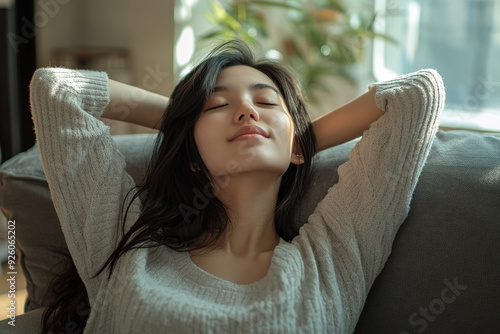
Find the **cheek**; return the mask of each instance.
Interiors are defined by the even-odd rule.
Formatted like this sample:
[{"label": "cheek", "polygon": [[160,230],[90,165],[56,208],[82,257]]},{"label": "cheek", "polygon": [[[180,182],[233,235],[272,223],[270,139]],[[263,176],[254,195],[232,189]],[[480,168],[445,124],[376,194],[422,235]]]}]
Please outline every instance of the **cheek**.
[{"label": "cheek", "polygon": [[215,122],[209,118],[201,119],[196,123],[194,130],[194,138],[199,153],[204,163],[212,173],[220,169],[219,162],[223,160],[222,157],[224,156],[223,145],[221,145],[221,127],[218,122]]},{"label": "cheek", "polygon": [[212,141],[215,137],[215,135],[220,129],[222,121],[215,115],[211,115],[207,116],[201,115],[197,121],[194,128],[194,134],[196,143],[198,147],[203,146],[205,147],[209,145],[205,144],[207,140]]},{"label": "cheek", "polygon": [[291,118],[288,114],[282,113],[274,115],[270,122],[271,127],[277,136],[285,143],[290,144],[290,148],[293,142],[294,134],[294,127],[293,122]]}]

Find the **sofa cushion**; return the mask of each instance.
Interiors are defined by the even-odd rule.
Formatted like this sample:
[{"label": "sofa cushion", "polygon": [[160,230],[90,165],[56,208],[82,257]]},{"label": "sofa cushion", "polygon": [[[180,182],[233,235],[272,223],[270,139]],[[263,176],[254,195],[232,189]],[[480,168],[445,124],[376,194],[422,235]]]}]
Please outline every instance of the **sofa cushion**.
[{"label": "sofa cushion", "polygon": [[393,245],[393,251],[384,268],[372,287],[355,333],[470,333],[500,333],[500,254],[498,244],[500,237],[500,134],[484,134],[461,131],[438,132],[438,133],[414,194],[409,215],[399,230]]},{"label": "sofa cushion", "polygon": [[[18,263],[26,277],[28,297],[25,306],[26,312],[47,305],[52,299],[52,295],[47,292],[51,279],[63,269],[71,259],[51,198],[41,162],[38,148],[35,144],[31,149],[19,154],[2,164],[0,168],[0,207],[7,219],[16,221],[16,243],[19,256]],[[145,134],[137,135],[123,135],[114,137],[118,147],[126,159],[127,171],[137,183],[141,180],[144,174],[145,166],[152,151],[154,136]]]},{"label": "sofa cushion", "polygon": [[[44,308],[38,308],[38,309],[24,313],[24,314],[15,316],[15,327],[10,324],[12,320],[9,318],[0,321],[0,333],[7,334],[7,333],[24,334],[43,334],[41,328],[41,324]],[[64,333],[81,333],[78,331],[67,331]],[[71,322],[67,328],[73,329]]]},{"label": "sofa cushion", "polygon": [[[500,319],[497,315],[500,297],[500,255],[495,244],[500,235],[500,135],[458,131],[440,132],[436,137],[427,163],[418,182],[408,217],[397,235],[390,258],[372,287],[355,333],[411,333],[424,331],[448,333],[457,332],[469,325],[474,332],[492,332],[493,327],[500,328]],[[9,219],[15,219],[20,263],[27,278],[28,290],[27,310],[36,309],[50,301],[50,292],[44,300],[50,278],[60,270],[61,263],[70,259],[50,196],[42,168],[37,146],[3,164],[0,169],[0,207]],[[300,221],[304,222],[331,186],[338,181],[337,167],[345,162],[356,140],[319,153],[312,183],[300,208]],[[151,151],[154,137],[142,134],[113,137],[125,158],[128,171],[136,182],[141,180]]]}]

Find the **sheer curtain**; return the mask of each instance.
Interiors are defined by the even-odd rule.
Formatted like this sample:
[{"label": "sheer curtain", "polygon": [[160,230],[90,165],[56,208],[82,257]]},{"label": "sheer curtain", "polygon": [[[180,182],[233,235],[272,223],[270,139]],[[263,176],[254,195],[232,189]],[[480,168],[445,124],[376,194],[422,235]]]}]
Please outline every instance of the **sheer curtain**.
[{"label": "sheer curtain", "polygon": [[453,127],[500,131],[500,0],[375,0],[375,10],[381,13],[380,29],[397,40],[397,44],[376,42],[374,49],[374,72],[377,80],[385,80],[395,75],[414,71],[423,68],[436,68],[444,78],[447,91],[446,111],[441,125]]}]

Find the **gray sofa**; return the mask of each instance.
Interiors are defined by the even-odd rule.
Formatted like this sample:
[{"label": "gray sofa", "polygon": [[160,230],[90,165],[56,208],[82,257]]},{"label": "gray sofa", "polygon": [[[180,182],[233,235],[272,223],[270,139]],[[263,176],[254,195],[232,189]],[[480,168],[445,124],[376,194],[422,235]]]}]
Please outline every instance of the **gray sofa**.
[{"label": "gray sofa", "polygon": [[[500,333],[500,220],[500,134],[483,134],[466,131],[439,131],[413,197],[410,213],[399,231],[393,246],[393,252],[371,290],[355,333]],[[51,200],[41,164],[38,150],[36,146],[4,163],[0,168],[0,206],[7,219],[16,220],[16,237],[19,256],[18,264],[27,278],[28,299],[25,306],[27,313],[16,318],[15,330],[6,321],[0,322],[0,333],[39,333],[40,314],[51,294],[47,289],[49,280],[56,275],[63,261],[71,261]],[[309,190],[300,213],[303,222],[327,191],[338,180],[337,167],[347,160],[347,154],[356,142],[352,141],[320,153],[316,167],[313,185]],[[136,181],[141,180],[153,141],[152,135],[141,135],[114,136],[127,162],[127,170]]]}]

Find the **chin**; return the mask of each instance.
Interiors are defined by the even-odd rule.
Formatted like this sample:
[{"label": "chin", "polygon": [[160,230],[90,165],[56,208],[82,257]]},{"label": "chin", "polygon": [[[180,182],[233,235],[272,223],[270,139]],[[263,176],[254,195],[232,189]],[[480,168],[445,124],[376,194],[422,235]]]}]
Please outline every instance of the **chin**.
[{"label": "chin", "polygon": [[258,161],[261,159],[255,159],[252,161],[247,161],[229,160],[224,164],[216,166],[211,167],[207,166],[212,175],[217,176],[235,176],[243,174],[252,173],[262,174],[264,173],[275,174],[279,176],[283,175],[289,167],[290,163],[289,161],[284,162],[280,161]]}]

